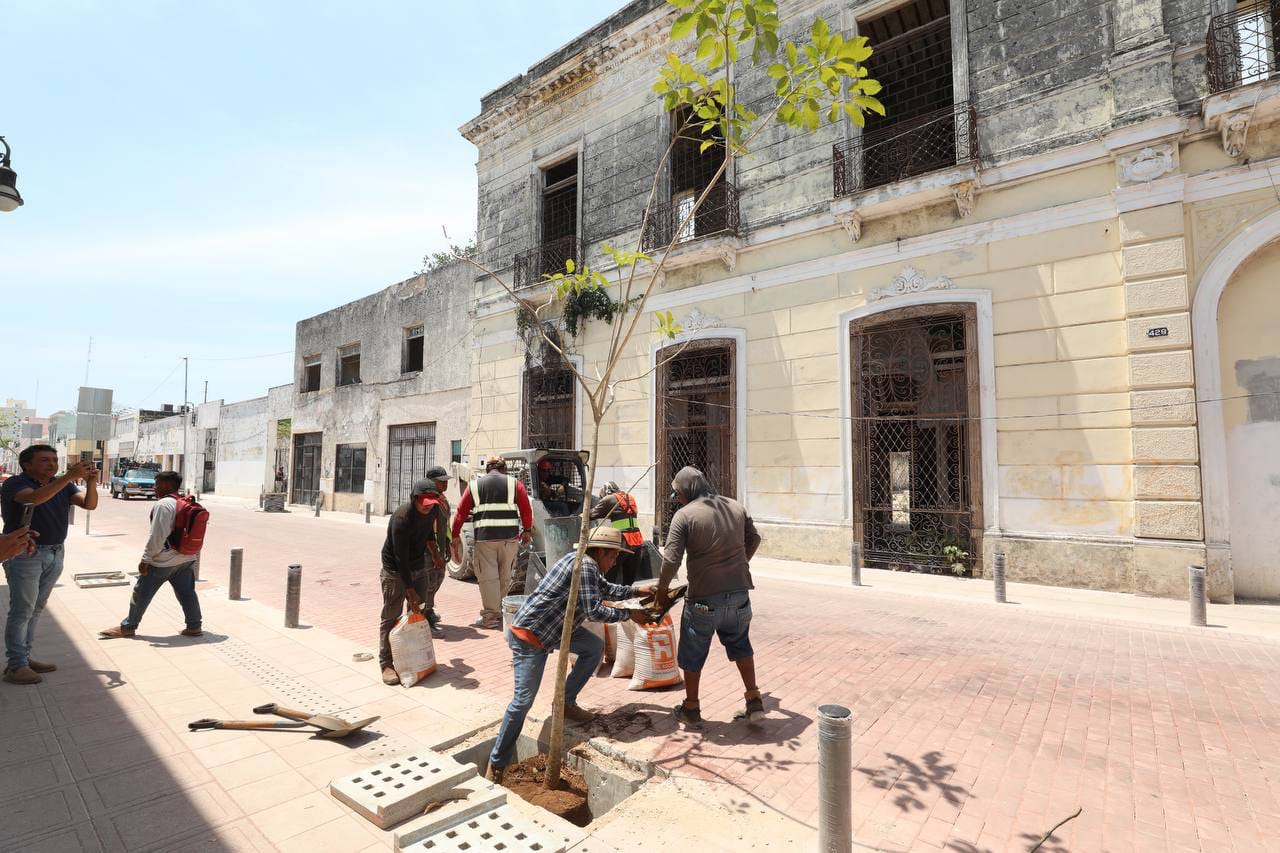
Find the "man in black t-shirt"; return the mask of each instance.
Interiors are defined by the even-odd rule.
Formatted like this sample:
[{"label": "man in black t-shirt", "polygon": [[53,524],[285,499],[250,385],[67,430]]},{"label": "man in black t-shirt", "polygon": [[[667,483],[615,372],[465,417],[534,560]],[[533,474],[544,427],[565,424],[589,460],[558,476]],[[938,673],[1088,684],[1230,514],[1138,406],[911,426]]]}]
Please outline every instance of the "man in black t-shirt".
[{"label": "man in black t-shirt", "polygon": [[[404,612],[406,600],[410,609],[420,611],[433,608],[435,592],[439,585],[434,576],[443,577],[447,549],[440,546],[440,535],[447,536],[448,508],[441,500],[442,487],[447,487],[447,476],[441,482],[423,478],[414,483],[412,497],[391,515],[382,552],[380,580],[383,597],[380,626],[379,663],[384,683],[391,685],[400,683],[393,664],[389,634]],[[433,635],[441,635],[437,616],[431,627]]]},{"label": "man in black t-shirt", "polygon": [[[59,478],[57,452],[52,446],[40,444],[23,449],[19,457],[22,473],[8,479],[0,489],[0,513],[3,517],[5,534],[20,528],[23,512],[27,505],[35,505],[30,527],[37,536],[34,549],[5,561],[4,568],[10,592],[10,603],[5,630],[6,665],[2,680],[16,684],[36,684],[43,680],[40,674],[55,671],[57,665],[30,659],[38,619],[63,569],[64,545],[69,525],[70,507],[76,506],[92,512],[98,503],[97,470],[92,462],[76,462]],[[87,489],[80,491],[73,483],[85,479]]]}]

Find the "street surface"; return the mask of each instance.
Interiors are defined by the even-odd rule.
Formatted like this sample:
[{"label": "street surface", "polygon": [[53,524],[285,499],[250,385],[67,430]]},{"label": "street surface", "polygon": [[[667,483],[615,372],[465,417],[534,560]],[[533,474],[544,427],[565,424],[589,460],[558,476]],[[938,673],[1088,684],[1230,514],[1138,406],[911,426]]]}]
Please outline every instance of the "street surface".
[{"label": "street surface", "polygon": [[[1093,617],[1083,606],[1078,616],[1049,614],[1007,606],[785,580],[757,576],[752,634],[769,719],[758,727],[731,720],[743,701],[736,673],[714,646],[703,681],[704,732],[678,731],[668,714],[680,692],[629,692],[624,680],[596,679],[583,691],[582,704],[608,713],[593,730],[672,775],[715,782],[742,813],[768,810],[811,828],[818,822],[816,705],[833,701],[854,709],[853,772],[855,838],[864,850],[1026,851],[1055,823],[1083,809],[1040,849],[1048,851],[1280,851],[1280,645],[1272,640],[1200,629],[1152,626]],[[282,610],[288,563],[304,565],[301,621],[346,638],[360,650],[375,651],[379,604],[378,570],[385,520],[300,512],[275,515],[210,497],[211,518],[201,576],[225,587],[229,548],[244,547],[243,596]],[[447,636],[435,646],[442,669],[430,680],[505,702],[511,687],[509,655],[499,634],[463,627],[479,614],[477,587],[446,579],[439,601]],[[92,539],[120,563],[78,569],[132,569],[143,544],[150,503],[103,500],[93,518]],[[549,678],[534,713],[545,713],[551,694]],[[150,634],[178,627],[143,623]],[[818,568],[792,563],[796,576]]]}]

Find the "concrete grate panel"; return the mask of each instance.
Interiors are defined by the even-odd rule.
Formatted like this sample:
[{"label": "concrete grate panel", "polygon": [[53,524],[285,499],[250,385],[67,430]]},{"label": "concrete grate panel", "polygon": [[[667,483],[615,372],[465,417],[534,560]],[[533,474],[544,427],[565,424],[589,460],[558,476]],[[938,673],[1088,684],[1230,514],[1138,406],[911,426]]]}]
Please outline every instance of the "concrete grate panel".
[{"label": "concrete grate panel", "polygon": [[461,764],[448,756],[425,750],[401,756],[333,781],[329,789],[334,797],[347,804],[378,826],[384,829],[419,814],[429,803],[436,802],[460,783],[478,777],[474,764]]},{"label": "concrete grate panel", "polygon": [[438,802],[444,802],[439,807],[397,827],[394,832],[394,850],[401,851],[422,840],[467,820],[505,805],[507,797],[506,789],[478,777],[462,783],[444,794]]},{"label": "concrete grate panel", "polygon": [[489,853],[496,850],[505,853],[564,853],[567,845],[562,841],[556,841],[542,829],[508,805],[504,805],[431,836],[422,841],[404,848],[404,853]]}]

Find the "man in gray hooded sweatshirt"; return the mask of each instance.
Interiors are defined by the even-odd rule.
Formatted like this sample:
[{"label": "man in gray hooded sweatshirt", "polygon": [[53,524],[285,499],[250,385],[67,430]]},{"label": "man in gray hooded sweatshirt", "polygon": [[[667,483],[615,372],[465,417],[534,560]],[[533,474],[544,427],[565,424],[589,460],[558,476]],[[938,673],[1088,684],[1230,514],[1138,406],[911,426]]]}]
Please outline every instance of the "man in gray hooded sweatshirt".
[{"label": "man in gray hooded sweatshirt", "polygon": [[746,509],[735,500],[717,494],[705,475],[694,467],[685,467],[676,474],[671,487],[679,505],[667,532],[657,595],[659,606],[667,606],[669,586],[683,560],[687,562],[688,587],[681,622],[677,659],[684,676],[686,699],[674,711],[681,723],[701,724],[699,696],[700,674],[709,652],[712,636],[718,636],[730,660],[736,664],[744,684],[746,708],[739,716],[755,721],[765,718],[761,695],[756,683],[753,651],[748,634],[752,611],[748,592],[753,586],[748,564],[761,540]]}]

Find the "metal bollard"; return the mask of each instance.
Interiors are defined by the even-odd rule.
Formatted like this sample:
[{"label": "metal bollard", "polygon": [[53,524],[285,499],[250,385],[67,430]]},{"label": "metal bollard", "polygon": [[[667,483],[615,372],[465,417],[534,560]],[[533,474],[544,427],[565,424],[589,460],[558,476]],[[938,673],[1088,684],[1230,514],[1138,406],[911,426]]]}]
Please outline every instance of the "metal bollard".
[{"label": "metal bollard", "polygon": [[90,524],[92,513],[86,509],[85,514],[85,532],[87,537],[90,533]]},{"label": "metal bollard", "polygon": [[201,564],[200,555],[197,554],[193,566],[194,581],[201,581]]},{"label": "metal bollard", "polygon": [[998,552],[994,555],[993,568],[993,581],[995,600],[998,603],[1007,603],[1006,588],[1006,555],[1002,552]]},{"label": "metal bollard", "polygon": [[861,543],[855,540],[851,545],[851,561],[852,583],[853,587],[862,586],[861,577],[862,564]]},{"label": "metal bollard", "polygon": [[371,518],[371,502],[365,502],[365,523],[369,525]]},{"label": "metal bollard", "polygon": [[822,853],[852,853],[851,749],[851,729],[852,715],[850,709],[840,705],[825,704],[818,706],[819,838],[818,850]]},{"label": "metal bollard", "polygon": [[73,505],[69,507],[68,521],[69,525],[73,527],[75,524],[75,506]]},{"label": "metal bollard", "polygon": [[302,566],[298,564],[290,564],[288,568],[286,602],[285,626],[289,628],[297,628],[299,623],[300,596],[302,575]]},{"label": "metal bollard", "polygon": [[1190,620],[1193,626],[1207,627],[1206,579],[1206,570],[1204,566],[1192,565],[1188,567],[1189,576]]},{"label": "metal bollard", "polygon": [[316,501],[314,509],[314,515],[316,518],[320,517],[321,508],[323,501],[322,495],[317,495]]},{"label": "metal bollard", "polygon": [[230,550],[229,585],[228,596],[230,600],[239,600],[241,596],[243,553],[243,549],[238,547]]},{"label": "metal bollard", "polygon": [[260,489],[259,504],[260,509],[264,507],[265,503],[265,489],[261,490]]}]

